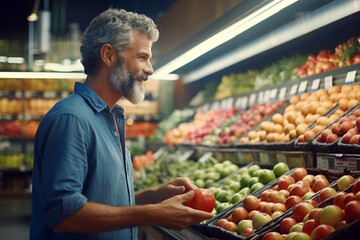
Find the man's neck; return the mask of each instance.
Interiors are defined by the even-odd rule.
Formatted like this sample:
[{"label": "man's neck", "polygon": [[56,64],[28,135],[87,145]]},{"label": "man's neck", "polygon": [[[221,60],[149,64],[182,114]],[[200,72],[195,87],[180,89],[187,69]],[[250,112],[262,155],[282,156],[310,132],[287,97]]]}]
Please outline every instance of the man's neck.
[{"label": "man's neck", "polygon": [[108,78],[100,75],[96,75],[92,76],[88,76],[85,81],[84,84],[91,88],[94,92],[98,94],[98,95],[109,107],[112,110],[117,101],[121,98],[121,94],[115,91],[114,87],[111,84]]}]

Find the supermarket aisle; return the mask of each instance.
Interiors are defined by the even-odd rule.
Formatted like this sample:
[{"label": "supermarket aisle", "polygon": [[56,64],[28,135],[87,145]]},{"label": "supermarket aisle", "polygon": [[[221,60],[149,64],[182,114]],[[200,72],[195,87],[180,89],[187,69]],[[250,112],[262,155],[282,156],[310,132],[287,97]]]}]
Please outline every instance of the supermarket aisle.
[{"label": "supermarket aisle", "polygon": [[29,229],[30,223],[31,205],[31,201],[30,196],[23,198],[4,198],[0,197],[0,239],[15,240],[24,240],[28,239]]}]

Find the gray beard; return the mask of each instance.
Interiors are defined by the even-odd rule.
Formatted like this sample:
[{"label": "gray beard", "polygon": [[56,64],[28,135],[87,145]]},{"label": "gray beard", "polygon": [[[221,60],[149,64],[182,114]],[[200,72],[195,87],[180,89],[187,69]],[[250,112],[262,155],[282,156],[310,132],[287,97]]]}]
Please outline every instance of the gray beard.
[{"label": "gray beard", "polygon": [[125,97],[132,103],[137,104],[144,100],[145,94],[145,87],[142,85],[140,85],[135,81],[139,79],[146,80],[147,80],[148,76],[144,73],[136,75],[125,68],[124,64],[118,64],[111,72],[109,77],[111,83],[114,87],[116,91],[120,93]]}]

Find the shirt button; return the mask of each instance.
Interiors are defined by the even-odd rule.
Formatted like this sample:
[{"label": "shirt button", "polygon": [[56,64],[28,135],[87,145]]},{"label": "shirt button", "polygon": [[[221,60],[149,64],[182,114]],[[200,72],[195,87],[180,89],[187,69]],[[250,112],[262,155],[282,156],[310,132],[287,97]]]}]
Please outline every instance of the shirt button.
[{"label": "shirt button", "polygon": [[119,133],[118,132],[114,132],[114,136],[117,136],[115,137],[119,136]]}]

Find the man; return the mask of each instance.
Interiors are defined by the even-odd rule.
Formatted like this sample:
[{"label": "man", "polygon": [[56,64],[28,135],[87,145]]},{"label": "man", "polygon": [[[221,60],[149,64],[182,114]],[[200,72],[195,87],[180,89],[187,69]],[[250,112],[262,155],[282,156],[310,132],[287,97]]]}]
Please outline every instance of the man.
[{"label": "man", "polygon": [[144,99],[144,90],[143,83],[153,71],[150,61],[152,43],[158,39],[158,31],[153,21],[145,16],[123,10],[109,9],[93,19],[83,36],[81,49],[82,61],[87,77],[85,83],[76,83],[74,93],[54,106],[44,117],[40,124],[35,138],[34,157],[32,213],[30,239],[67,239],[96,239],[109,240],[136,239],[136,225],[154,225],[179,230],[213,217],[210,213],[192,209],[182,204],[193,197],[195,186],[187,179],[179,178],[159,187],[135,194],[133,188],[132,167],[130,155],[125,145],[123,109],[115,103],[123,96],[135,104]]}]

